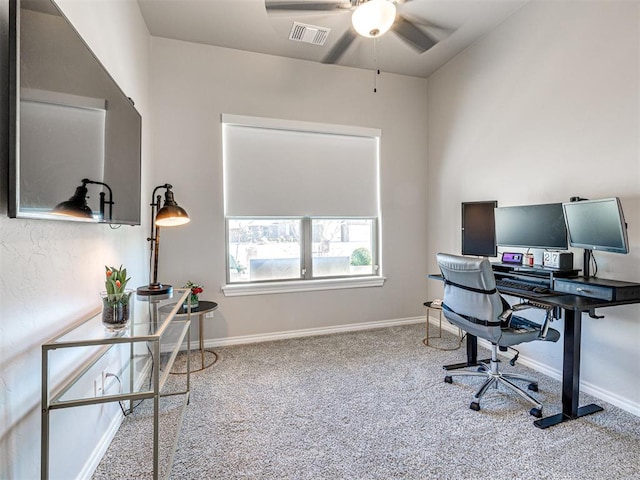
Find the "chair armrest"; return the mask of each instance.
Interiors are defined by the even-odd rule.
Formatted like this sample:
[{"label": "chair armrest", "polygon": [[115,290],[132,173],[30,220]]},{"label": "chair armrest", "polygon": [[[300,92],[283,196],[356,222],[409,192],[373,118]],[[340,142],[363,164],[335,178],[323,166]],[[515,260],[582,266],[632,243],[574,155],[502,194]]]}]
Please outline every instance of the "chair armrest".
[{"label": "chair armrest", "polygon": [[546,338],[548,331],[550,322],[555,319],[553,315],[554,307],[534,302],[527,302],[513,305],[507,310],[501,314],[499,318],[503,321],[509,321],[513,312],[521,311],[529,309],[537,309],[546,311],[545,318],[541,328],[540,338],[544,340]]},{"label": "chair armrest", "polygon": [[542,304],[535,302],[528,301],[523,303],[512,305],[510,308],[515,311],[525,310],[533,308],[545,310],[553,310],[554,307]]}]

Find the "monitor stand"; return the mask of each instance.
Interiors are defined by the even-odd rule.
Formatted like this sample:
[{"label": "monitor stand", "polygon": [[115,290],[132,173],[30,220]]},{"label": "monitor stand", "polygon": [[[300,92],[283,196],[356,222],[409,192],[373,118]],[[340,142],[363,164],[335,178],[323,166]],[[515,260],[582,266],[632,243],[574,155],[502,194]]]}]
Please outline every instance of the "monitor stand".
[{"label": "monitor stand", "polygon": [[592,251],[589,249],[584,249],[583,256],[583,277],[588,278],[590,277],[590,266],[592,255]]}]

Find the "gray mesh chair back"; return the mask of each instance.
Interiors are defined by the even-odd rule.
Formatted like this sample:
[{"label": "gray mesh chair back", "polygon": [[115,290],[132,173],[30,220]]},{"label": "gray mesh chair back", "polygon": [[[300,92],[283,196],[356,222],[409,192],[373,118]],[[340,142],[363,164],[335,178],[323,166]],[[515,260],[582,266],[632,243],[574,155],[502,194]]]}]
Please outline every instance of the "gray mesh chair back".
[{"label": "gray mesh chair back", "polygon": [[489,261],[485,258],[470,258],[438,253],[437,261],[445,281],[443,304],[443,314],[450,322],[471,334],[494,342],[498,342],[502,334],[499,317],[505,309],[502,298],[497,291],[494,276]]}]

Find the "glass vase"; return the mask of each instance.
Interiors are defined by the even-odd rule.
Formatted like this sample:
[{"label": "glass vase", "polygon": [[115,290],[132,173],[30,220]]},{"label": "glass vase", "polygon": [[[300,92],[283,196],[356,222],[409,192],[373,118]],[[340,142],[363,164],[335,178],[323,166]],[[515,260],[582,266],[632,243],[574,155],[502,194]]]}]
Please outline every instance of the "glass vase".
[{"label": "glass vase", "polygon": [[195,312],[198,308],[199,299],[197,294],[191,293],[189,297],[184,301],[183,306],[183,311],[187,313],[189,306],[189,300],[190,298],[191,306],[191,310]]},{"label": "glass vase", "polygon": [[109,294],[105,291],[100,293],[103,305],[102,312],[102,322],[106,330],[115,332],[123,330],[129,325],[131,314],[130,302],[133,289],[127,289],[121,293]]}]

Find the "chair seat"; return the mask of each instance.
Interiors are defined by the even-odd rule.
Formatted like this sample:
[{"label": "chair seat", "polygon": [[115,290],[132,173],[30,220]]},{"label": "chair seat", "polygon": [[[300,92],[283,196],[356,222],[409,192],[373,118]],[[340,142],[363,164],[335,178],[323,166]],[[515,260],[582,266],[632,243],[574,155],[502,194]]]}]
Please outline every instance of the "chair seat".
[{"label": "chair seat", "polygon": [[[519,316],[512,316],[509,328],[502,328],[502,334],[497,343],[498,346],[510,346],[531,341],[542,340],[540,337],[540,325]],[[544,341],[556,342],[560,337],[559,331],[549,327]]]}]

